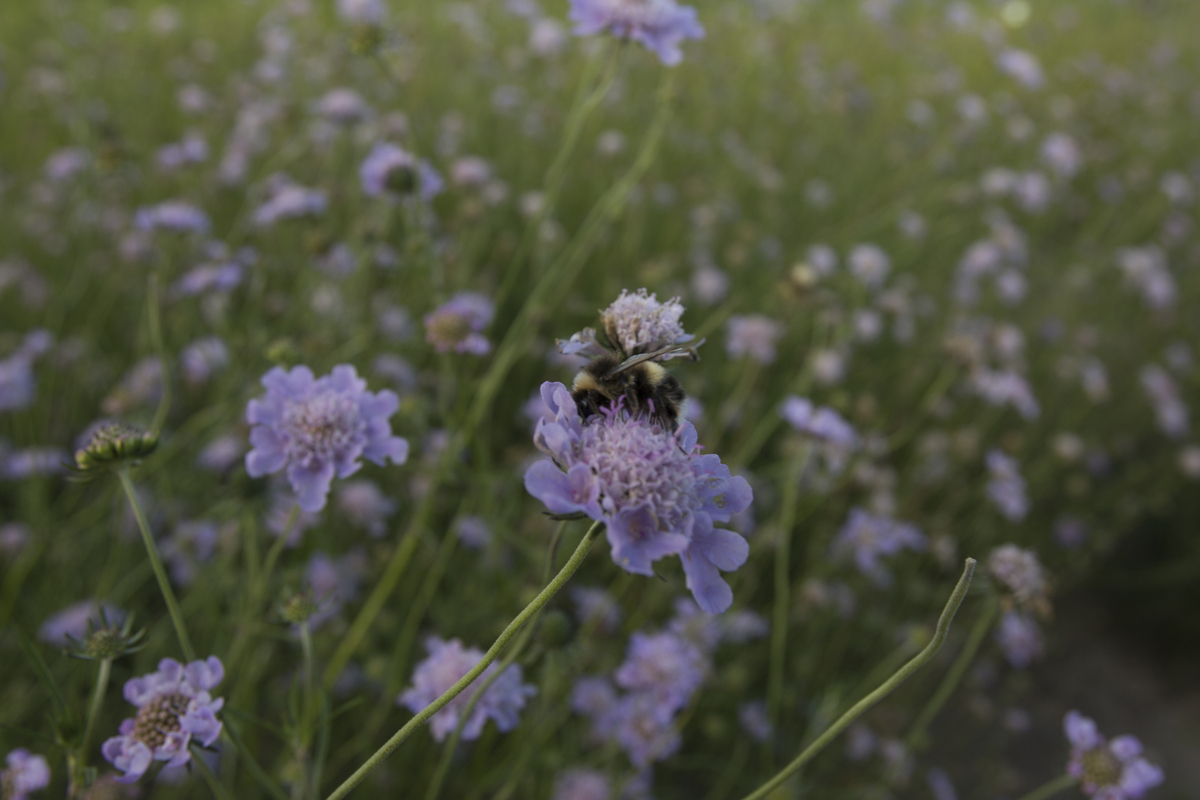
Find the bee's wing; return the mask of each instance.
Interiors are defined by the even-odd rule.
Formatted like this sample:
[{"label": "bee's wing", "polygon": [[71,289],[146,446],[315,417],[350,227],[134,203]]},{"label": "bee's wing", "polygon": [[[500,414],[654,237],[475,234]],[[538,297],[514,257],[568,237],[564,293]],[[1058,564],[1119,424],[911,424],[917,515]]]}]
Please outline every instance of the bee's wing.
[{"label": "bee's wing", "polygon": [[631,356],[609,372],[607,376],[613,376],[621,373],[641,363],[660,358],[664,360],[674,357],[686,356],[693,360],[699,360],[694,348],[703,343],[702,339],[699,343],[689,343],[685,345],[672,344],[651,352]]}]

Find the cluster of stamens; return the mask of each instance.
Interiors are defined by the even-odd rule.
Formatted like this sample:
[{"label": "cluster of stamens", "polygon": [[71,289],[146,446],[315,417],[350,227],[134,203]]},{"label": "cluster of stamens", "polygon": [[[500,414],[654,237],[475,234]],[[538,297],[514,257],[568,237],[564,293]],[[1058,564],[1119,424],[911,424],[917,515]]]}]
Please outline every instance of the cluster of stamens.
[{"label": "cluster of stamens", "polygon": [[153,751],[165,744],[168,735],[180,730],[180,717],[186,713],[190,700],[186,695],[178,692],[172,692],[159,696],[140,708],[136,717],[133,736]]},{"label": "cluster of stamens", "polygon": [[313,458],[326,459],[336,455],[340,450],[348,446],[357,426],[355,402],[350,398],[336,395],[314,398],[306,401],[289,404],[284,415],[284,425],[295,433],[292,438],[293,457],[305,462]]}]

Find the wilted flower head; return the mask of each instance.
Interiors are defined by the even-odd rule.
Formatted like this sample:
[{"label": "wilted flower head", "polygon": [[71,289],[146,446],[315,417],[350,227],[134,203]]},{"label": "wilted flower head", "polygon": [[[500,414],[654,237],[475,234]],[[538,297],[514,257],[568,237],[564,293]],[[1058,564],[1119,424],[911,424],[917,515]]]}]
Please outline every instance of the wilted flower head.
[{"label": "wilted flower head", "polygon": [[761,364],[772,364],[776,358],[776,343],[784,332],[783,325],[767,316],[756,314],[731,316],[727,322],[728,332],[726,343],[726,349],[729,356],[735,358],[747,355]]},{"label": "wilted flower head", "polygon": [[606,31],[619,38],[626,38],[640,43],[655,53],[663,64],[670,66],[678,64],[682,59],[680,44],[685,39],[702,39],[706,33],[697,20],[695,9],[677,4],[674,0],[571,0],[570,19],[577,24],[573,33],[584,36],[593,35]]},{"label": "wilted flower head", "polygon": [[1046,601],[1047,587],[1041,564],[1033,551],[1022,548],[1014,544],[1006,544],[994,549],[987,558],[986,565],[989,572],[1010,592],[1017,606],[1034,610],[1046,610]]},{"label": "wilted flower head", "polygon": [[626,356],[654,351],[689,339],[679,321],[685,309],[676,297],[662,303],[657,300],[656,295],[643,288],[632,294],[624,289],[616,301],[601,312],[601,321],[604,331],[610,342],[620,348]]},{"label": "wilted flower head", "polygon": [[75,460],[78,469],[84,472],[109,467],[118,467],[124,464],[135,463],[148,456],[157,448],[158,434],[141,430],[136,427],[117,422],[105,422],[95,429],[86,446],[76,451]]},{"label": "wilted flower head", "polygon": [[389,459],[397,465],[407,461],[408,442],[392,434],[388,419],[399,407],[399,400],[392,391],[370,392],[351,365],[339,365],[327,376],[316,379],[308,366],[297,366],[288,372],[277,366],[264,375],[261,382],[268,391],[264,397],[249,401],[246,420],[251,423],[250,440],[253,448],[246,456],[246,468],[251,477],[261,477],[287,468],[287,476],[302,510],[315,513],[324,507],[333,477],[347,477],[358,471],[363,457],[381,466]]},{"label": "wilted flower head", "polygon": [[890,585],[892,578],[891,571],[881,562],[881,557],[894,555],[905,549],[923,551],[927,545],[926,537],[912,524],[895,521],[887,517],[872,514],[861,508],[855,507],[851,511],[833,543],[833,555],[843,558],[852,555],[858,570],[881,586]]},{"label": "wilted flower head", "polygon": [[545,382],[540,390],[550,418],[539,419],[534,436],[535,445],[554,459],[536,462],[525,473],[525,487],[555,514],[582,513],[605,524],[614,561],[628,572],[653,576],[652,562],[669,555],[680,555],[689,587],[701,608],[710,613],[721,613],[732,603],[732,592],[718,572],[738,569],[748,557],[748,543],[734,531],[713,528],[748,507],[753,496],[746,479],[732,475],[716,454],[701,455],[694,426],[684,422],[674,434],[640,417],[630,418],[619,403],[583,424],[569,390],[559,382]]},{"label": "wilted flower head", "polygon": [[215,715],[223,706],[223,698],[212,699],[208,691],[223,681],[224,669],[219,659],[212,655],[206,660],[193,661],[185,666],[170,658],[163,659],[155,672],[126,681],[123,697],[139,709],[135,718],[128,718],[121,723],[119,736],[108,739],[102,747],[102,753],[107,760],[126,774],[117,780],[128,784],[138,780],[154,761],[165,761],[168,767],[184,765],[192,758],[188,746],[193,736],[205,747],[211,746],[220,735],[222,724]]},{"label": "wilted flower head", "polygon": [[[430,655],[416,667],[413,677],[413,686],[398,696],[397,701],[415,714],[423,710],[471,670],[482,659],[484,652],[476,648],[464,648],[459,639],[444,641],[436,637],[429,637],[425,644]],[[486,722],[490,717],[502,733],[511,730],[519,723],[519,713],[524,708],[527,698],[537,693],[534,686],[522,683],[522,668],[514,663],[483,693],[463,727],[462,739],[467,741],[478,739]],[[431,734],[439,743],[457,728],[460,718],[473,693],[472,687],[468,687],[430,718]],[[476,681],[485,681],[499,669],[493,662]]]},{"label": "wilted flower head", "polygon": [[474,292],[463,292],[455,295],[445,303],[425,316],[426,341],[434,346],[438,353],[457,352],[481,356],[489,353],[491,345],[488,339],[481,333],[492,321],[495,311],[492,301],[483,294]]},{"label": "wilted flower head", "polygon": [[18,748],[6,754],[6,769],[0,771],[0,796],[7,800],[25,800],[30,793],[46,788],[49,784],[51,775],[48,763],[42,755],[34,754],[24,748]]},{"label": "wilted flower head", "polygon": [[1141,757],[1142,745],[1135,736],[1125,735],[1106,741],[1099,731],[1094,721],[1073,710],[1064,717],[1064,732],[1072,747],[1067,772],[1081,781],[1081,787],[1087,796],[1101,800],[1135,800],[1142,797],[1148,790],[1162,783],[1164,776],[1162,769]]}]

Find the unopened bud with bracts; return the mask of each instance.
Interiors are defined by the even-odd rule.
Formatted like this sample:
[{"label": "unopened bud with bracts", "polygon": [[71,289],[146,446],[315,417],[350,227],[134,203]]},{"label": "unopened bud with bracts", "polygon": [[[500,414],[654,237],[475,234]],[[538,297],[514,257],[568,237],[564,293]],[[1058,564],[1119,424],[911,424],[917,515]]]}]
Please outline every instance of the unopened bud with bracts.
[{"label": "unopened bud with bracts", "polygon": [[69,656],[86,660],[114,660],[122,656],[139,651],[145,646],[145,629],[133,632],[133,614],[128,615],[120,626],[109,622],[103,606],[100,610],[100,622],[98,626],[92,618],[87,621],[88,632],[81,640],[67,635],[69,646],[66,651]]},{"label": "unopened bud with bracts", "polygon": [[309,592],[301,592],[292,596],[285,601],[281,609],[281,614],[285,621],[292,624],[299,624],[307,621],[320,610],[321,605],[315,600]]},{"label": "unopened bud with bracts", "polygon": [[108,422],[102,424],[95,430],[86,446],[76,451],[75,460],[78,470],[85,472],[101,469],[118,467],[138,462],[153,453],[158,445],[158,433],[143,431],[133,426],[118,422]]}]

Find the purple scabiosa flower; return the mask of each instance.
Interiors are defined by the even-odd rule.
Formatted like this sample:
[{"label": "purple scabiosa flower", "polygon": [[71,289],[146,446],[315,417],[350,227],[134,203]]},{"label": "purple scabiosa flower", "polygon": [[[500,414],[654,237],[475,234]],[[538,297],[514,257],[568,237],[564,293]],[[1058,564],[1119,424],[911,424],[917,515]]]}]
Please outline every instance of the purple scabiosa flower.
[{"label": "purple scabiosa flower", "polygon": [[355,548],[340,558],[333,558],[323,552],[314,553],[305,569],[305,585],[312,599],[317,605],[317,611],[309,617],[308,622],[313,629],[336,616],[344,605],[357,599],[360,585],[367,570],[368,563],[365,551],[361,548]]},{"label": "purple scabiosa flower", "polygon": [[1142,368],[1139,379],[1145,393],[1153,405],[1158,425],[1161,431],[1170,438],[1178,440],[1186,436],[1189,430],[1189,410],[1180,397],[1175,381],[1165,369],[1156,364],[1150,364]]},{"label": "purple scabiosa flower", "polygon": [[1200,446],[1194,445],[1189,445],[1181,449],[1178,455],[1177,460],[1179,468],[1185,477],[1194,480],[1200,479]]},{"label": "purple scabiosa flower", "polygon": [[163,230],[179,232],[187,232],[206,233],[210,226],[209,218],[202,210],[191,204],[181,201],[168,201],[157,205],[139,208],[135,214],[134,225],[142,231]]},{"label": "purple scabiosa flower", "polygon": [[355,526],[366,530],[371,537],[379,538],[386,534],[387,519],[396,512],[399,506],[398,502],[386,496],[376,483],[363,479],[347,481],[339,489],[336,502],[338,507]]},{"label": "purple scabiosa flower", "polygon": [[1001,514],[1011,521],[1018,522],[1024,519],[1029,510],[1029,501],[1026,494],[1026,484],[1019,471],[1019,465],[1016,459],[1008,456],[995,448],[987,453],[986,461],[990,479],[987,484],[987,494]]},{"label": "purple scabiosa flower", "polygon": [[121,723],[118,736],[109,739],[102,745],[102,755],[125,774],[118,781],[131,784],[139,779],[154,761],[165,761],[167,767],[180,766],[190,761],[189,743],[194,736],[204,747],[211,746],[220,735],[222,724],[215,715],[223,706],[223,698],[213,699],[208,692],[223,680],[224,670],[219,658],[212,656],[205,660],[192,661],[185,666],[170,658],[163,659],[155,672],[126,681],[123,697],[139,709],[135,718],[128,718]]},{"label": "purple scabiosa flower", "polygon": [[210,520],[201,519],[187,521],[178,525],[162,546],[162,555],[167,564],[173,582],[180,586],[188,586],[194,581],[197,565],[211,561],[216,553],[221,531],[217,523]]},{"label": "purple scabiosa flower", "polygon": [[758,742],[766,742],[772,737],[773,728],[768,717],[766,706],[762,701],[753,701],[741,704],[738,708],[738,720],[742,729]]},{"label": "purple scabiosa flower", "polygon": [[71,147],[58,150],[51,154],[44,164],[44,172],[47,178],[53,182],[63,182],[85,169],[91,162],[91,156],[89,152],[82,148]]},{"label": "purple scabiosa flower", "polygon": [[1034,420],[1040,416],[1040,407],[1026,378],[1011,370],[996,371],[987,369],[978,369],[973,372],[970,378],[972,389],[989,404],[995,406],[1009,405],[1016,409],[1025,420]]},{"label": "purple scabiosa flower", "polygon": [[996,60],[998,68],[1025,88],[1034,90],[1038,89],[1043,85],[1045,78],[1042,68],[1037,58],[1032,54],[1026,51],[1017,49],[1006,49],[999,54]]},{"label": "purple scabiosa flower", "polygon": [[811,400],[794,395],[788,395],[780,406],[779,413],[796,431],[807,434],[819,440],[847,449],[855,448],[858,444],[858,437],[852,425],[833,409],[826,407],[816,407]]},{"label": "purple scabiosa flower", "polygon": [[125,619],[127,615],[124,610],[107,603],[102,604],[94,600],[85,600],[73,604],[47,618],[38,629],[37,638],[46,643],[65,648],[71,638],[81,640],[85,638],[88,632],[89,621],[96,627],[100,627],[102,615],[111,624],[119,626]]},{"label": "purple scabiosa flower", "polygon": [[1116,255],[1117,264],[1123,273],[1127,284],[1132,284],[1141,292],[1145,305],[1151,309],[1158,310],[1171,307],[1175,304],[1178,294],[1175,279],[1168,266],[1166,255],[1156,244],[1140,247],[1130,247],[1119,250]]},{"label": "purple scabiosa flower", "polygon": [[18,555],[31,538],[32,532],[28,525],[20,522],[9,522],[0,525],[0,556],[6,557],[10,559]]},{"label": "purple scabiosa flower", "polygon": [[694,8],[677,4],[674,0],[571,0],[570,19],[576,23],[574,34],[586,37],[607,31],[617,38],[626,38],[640,43],[656,54],[664,65],[672,66],[682,62],[680,43],[686,39],[702,39],[706,33],[698,21]]},{"label": "purple scabiosa flower", "polygon": [[958,800],[958,796],[955,788],[948,774],[943,770],[939,768],[931,768],[927,774],[926,780],[934,800]]},{"label": "purple scabiosa flower", "polygon": [[339,17],[350,23],[366,25],[381,25],[386,16],[386,7],[381,0],[337,0],[337,10]]},{"label": "purple scabiosa flower", "polygon": [[673,712],[664,707],[652,694],[636,693],[620,698],[612,710],[610,723],[613,737],[634,766],[639,769],[647,768],[652,762],[664,759],[675,753],[681,747],[681,737],[673,722]]},{"label": "purple scabiosa flower", "polygon": [[1064,717],[1064,732],[1072,748],[1066,771],[1080,780],[1083,793],[1097,800],[1138,800],[1150,789],[1162,783],[1164,776],[1162,769],[1142,757],[1142,746],[1139,740],[1131,735],[1120,736],[1108,741],[1101,735],[1094,721],[1072,709]]},{"label": "purple scabiosa flower", "polygon": [[172,286],[169,294],[173,298],[201,295],[211,292],[230,292],[242,282],[245,269],[242,264],[234,262],[203,264],[189,271]]},{"label": "purple scabiosa flower", "polygon": [[204,447],[196,457],[196,464],[201,467],[216,472],[225,472],[241,459],[245,451],[245,444],[241,436],[234,434],[228,434],[219,437]]},{"label": "purple scabiosa flower", "polygon": [[1014,544],[1005,544],[992,550],[986,561],[986,566],[991,575],[1011,593],[1013,599],[1018,607],[1032,609],[1040,609],[1046,607],[1047,583],[1041,565],[1035,553],[1031,550],[1024,549]]},{"label": "purple scabiosa flower", "polygon": [[324,191],[305,187],[292,181],[289,177],[280,174],[268,179],[267,198],[254,212],[254,223],[261,227],[269,226],[281,220],[320,215],[325,212],[328,202]]},{"label": "purple scabiosa flower", "polygon": [[700,303],[707,306],[715,305],[725,298],[728,293],[730,282],[729,276],[723,271],[713,265],[704,265],[699,267],[693,272],[690,285],[693,294]]},{"label": "purple scabiosa flower", "polygon": [[9,452],[0,442],[0,479],[11,480],[23,480],[27,478],[57,475],[65,471],[64,464],[70,460],[70,455],[64,450],[54,447],[33,447]]},{"label": "purple scabiosa flower", "polygon": [[184,348],[180,355],[180,365],[183,378],[188,384],[197,385],[207,382],[214,374],[223,370],[229,365],[230,357],[228,348],[219,337],[209,336],[195,341]]},{"label": "purple scabiosa flower", "polygon": [[163,146],[157,152],[155,158],[159,168],[165,171],[170,171],[189,164],[203,163],[208,157],[209,150],[207,143],[202,136],[192,133],[179,142]]},{"label": "purple scabiosa flower", "polygon": [[1006,658],[1012,666],[1021,669],[1028,667],[1033,660],[1041,655],[1043,648],[1041,632],[1035,620],[1019,611],[1007,611],[1002,616],[996,632],[996,640],[1004,652]]},{"label": "purple scabiosa flower", "polygon": [[314,103],[313,108],[315,113],[335,123],[346,125],[361,121],[371,116],[371,108],[361,96],[351,88],[340,87],[330,90]]},{"label": "purple scabiosa flower", "polygon": [[381,467],[389,459],[397,465],[407,461],[408,442],[392,434],[388,418],[399,408],[399,400],[392,391],[370,392],[351,365],[339,365],[327,376],[316,379],[308,366],[297,366],[288,372],[277,366],[264,375],[261,382],[268,391],[264,397],[249,401],[246,420],[251,424],[250,439],[253,449],[245,456],[246,468],[251,477],[261,477],[287,468],[287,476],[302,511],[317,512],[324,507],[333,477],[348,477],[359,470],[362,456]]},{"label": "purple scabiosa flower", "polygon": [[882,286],[891,270],[891,259],[883,249],[877,245],[870,243],[866,243],[853,246],[847,257],[847,265],[850,272],[868,289],[875,290]]},{"label": "purple scabiosa flower", "polygon": [[851,511],[833,543],[832,550],[835,557],[842,558],[853,557],[857,569],[882,588],[891,584],[892,578],[891,571],[881,562],[881,557],[894,555],[905,549],[923,551],[927,546],[926,537],[911,523],[898,522],[887,517],[872,514],[856,506]]},{"label": "purple scabiosa flower", "polygon": [[492,539],[492,533],[490,527],[484,519],[477,515],[467,515],[457,519],[452,528],[462,544],[470,550],[481,550],[487,547]]},{"label": "purple scabiosa flower", "polygon": [[651,352],[678,343],[690,340],[679,321],[685,309],[677,296],[661,303],[657,300],[656,295],[643,288],[634,293],[623,290],[617,300],[601,312],[601,322],[604,330],[611,343],[617,346],[627,355]]},{"label": "purple scabiosa flower", "polygon": [[0,361],[0,411],[13,411],[25,408],[33,403],[36,392],[36,383],[32,360],[20,353],[16,353]]},{"label": "purple scabiosa flower", "polygon": [[721,642],[725,632],[725,623],[729,622],[738,612],[719,616],[705,614],[691,598],[679,597],[674,602],[675,614],[669,622],[667,628],[670,632],[692,644],[706,654],[712,654]]},{"label": "purple scabiosa flower", "polygon": [[1051,170],[1061,178],[1070,178],[1077,174],[1082,166],[1083,160],[1079,146],[1073,138],[1065,133],[1056,132],[1049,135],[1043,140],[1040,153],[1042,159]]},{"label": "purple scabiosa flower", "polygon": [[611,731],[607,723],[617,701],[617,693],[611,682],[607,678],[594,676],[579,678],[573,688],[570,701],[571,709],[577,713],[592,717],[596,725],[596,733],[601,736],[607,736]]},{"label": "purple scabiosa flower", "polygon": [[581,512],[595,520],[604,522],[614,561],[628,572],[653,576],[652,562],[669,555],[681,556],[689,588],[704,612],[721,613],[732,604],[732,591],[719,574],[739,568],[748,558],[749,545],[744,538],[732,531],[714,528],[713,522],[728,522],[732,515],[747,509],[753,497],[746,479],[732,475],[716,454],[701,455],[694,426],[684,421],[673,434],[643,418],[630,418],[619,403],[583,424],[569,390],[559,382],[543,383],[540,394],[554,421],[538,420],[534,436],[535,445],[553,459],[536,462],[525,473],[525,488],[557,515]]},{"label": "purple scabiosa flower", "polygon": [[[425,644],[430,655],[416,667],[413,677],[413,686],[398,696],[397,702],[415,713],[420,712],[457,682],[481,660],[484,652],[476,648],[464,648],[459,639],[444,641],[436,637],[429,637]],[[463,727],[462,739],[467,741],[478,739],[486,722],[490,717],[502,733],[511,730],[519,723],[519,713],[525,706],[526,698],[537,694],[534,686],[522,683],[522,668],[514,663],[483,694]],[[460,716],[473,693],[469,687],[430,718],[430,728],[435,741],[441,742],[458,727]],[[499,667],[492,663],[477,680],[487,680]]]},{"label": "purple scabiosa flower", "polygon": [[555,781],[552,800],[612,800],[612,790],[611,783],[607,775],[596,770],[581,768],[574,768],[563,772],[558,775]]},{"label": "purple scabiosa flower", "polygon": [[370,196],[381,196],[391,192],[403,195],[418,191],[422,200],[430,200],[443,190],[444,182],[441,177],[428,161],[418,160],[415,156],[399,146],[388,142],[377,142],[360,166],[360,179],[364,193]]},{"label": "purple scabiosa flower", "polygon": [[692,642],[672,632],[651,633],[635,632],[631,636],[625,660],[617,669],[614,676],[618,686],[630,691],[652,695],[662,707],[673,713],[685,707],[705,679],[708,666],[704,653]]},{"label": "purple scabiosa flower", "polygon": [[590,626],[605,632],[614,632],[620,623],[622,612],[620,605],[608,591],[595,587],[572,586],[570,590],[570,595],[576,606],[577,617],[581,625]]},{"label": "purple scabiosa flower", "polygon": [[732,315],[727,322],[726,351],[730,357],[735,358],[747,355],[763,365],[772,364],[776,358],[776,345],[784,332],[783,324],[763,315]]},{"label": "purple scabiosa flower", "polygon": [[495,308],[491,300],[483,294],[474,292],[461,292],[424,317],[426,340],[439,353],[455,352],[483,356],[490,352],[491,342],[481,333],[494,318]]},{"label": "purple scabiosa flower", "polygon": [[51,775],[48,763],[42,755],[34,754],[24,748],[17,748],[7,754],[5,761],[7,769],[0,771],[0,795],[6,800],[25,800],[30,793],[44,789],[49,785]]},{"label": "purple scabiosa flower", "polygon": [[1053,531],[1053,538],[1057,544],[1065,549],[1075,549],[1081,547],[1086,540],[1088,535],[1087,526],[1083,521],[1075,517],[1064,516],[1056,520]]}]

